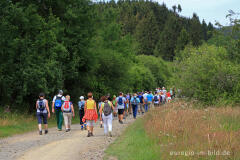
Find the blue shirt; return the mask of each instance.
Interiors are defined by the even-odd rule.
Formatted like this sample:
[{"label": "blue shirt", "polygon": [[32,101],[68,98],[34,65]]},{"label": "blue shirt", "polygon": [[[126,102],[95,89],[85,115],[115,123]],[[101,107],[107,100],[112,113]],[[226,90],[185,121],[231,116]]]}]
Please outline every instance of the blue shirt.
[{"label": "blue shirt", "polygon": [[85,101],[80,101],[78,102],[79,110],[84,109]]},{"label": "blue shirt", "polygon": [[147,100],[148,102],[152,102],[153,99],[153,95],[152,94],[148,94],[147,96]]},{"label": "blue shirt", "polygon": [[[131,99],[131,103],[135,105],[139,104],[140,102],[139,98],[137,96],[136,99],[136,103],[135,101],[135,97],[132,97]],[[137,104],[134,104],[135,103]]]},{"label": "blue shirt", "polygon": [[143,96],[142,95],[138,95],[138,97],[140,101],[140,103],[143,103]]}]

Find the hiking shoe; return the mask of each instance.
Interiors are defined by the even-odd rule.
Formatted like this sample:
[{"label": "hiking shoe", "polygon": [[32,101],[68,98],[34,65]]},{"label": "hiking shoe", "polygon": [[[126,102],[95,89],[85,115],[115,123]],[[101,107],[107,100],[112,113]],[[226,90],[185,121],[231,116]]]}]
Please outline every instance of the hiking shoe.
[{"label": "hiking shoe", "polygon": [[45,130],[45,134],[49,133],[48,132],[48,130]]},{"label": "hiking shoe", "polygon": [[93,133],[91,131],[90,136],[93,136]]},{"label": "hiking shoe", "polygon": [[42,131],[39,131],[39,135],[42,135]]},{"label": "hiking shoe", "polygon": [[123,124],[123,121],[118,122],[121,124]]},{"label": "hiking shoe", "polygon": [[90,131],[89,133],[88,131],[87,137],[90,137],[91,135]]}]

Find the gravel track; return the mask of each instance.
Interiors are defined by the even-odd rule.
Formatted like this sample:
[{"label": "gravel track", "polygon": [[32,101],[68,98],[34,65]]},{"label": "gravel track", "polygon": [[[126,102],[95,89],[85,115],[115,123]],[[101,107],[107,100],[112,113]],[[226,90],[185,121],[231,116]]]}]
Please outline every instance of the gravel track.
[{"label": "gravel track", "polygon": [[134,119],[130,117],[127,117],[123,124],[119,124],[116,118],[113,121],[113,137],[108,137],[104,136],[103,129],[99,127],[99,120],[96,124],[94,130],[94,137],[86,137],[88,131],[80,131],[80,124],[75,124],[71,126],[71,132],[59,131],[55,128],[50,128],[48,135],[38,135],[38,132],[31,132],[24,134],[2,139],[0,139],[0,160],[102,160],[104,155],[104,151],[108,145],[114,141],[128,125],[132,123]]}]

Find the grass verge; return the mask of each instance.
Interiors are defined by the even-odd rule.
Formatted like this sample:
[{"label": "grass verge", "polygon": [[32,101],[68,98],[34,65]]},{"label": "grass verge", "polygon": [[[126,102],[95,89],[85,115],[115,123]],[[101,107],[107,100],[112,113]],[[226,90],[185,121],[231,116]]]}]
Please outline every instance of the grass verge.
[{"label": "grass verge", "polygon": [[[27,132],[31,131],[38,130],[38,128],[37,119],[35,115],[27,115],[12,113],[5,113],[4,115],[0,115],[0,138],[12,136],[18,134],[26,133]],[[56,121],[55,114],[51,114],[50,120],[49,118],[48,121],[48,126],[49,128],[57,126],[56,125]],[[77,111],[75,116],[76,117],[72,119],[72,123],[74,124],[79,123],[78,109]],[[43,126],[42,126],[43,128],[45,127]]]},{"label": "grass verge", "polygon": [[121,136],[117,138],[115,142],[110,145],[105,152],[106,153],[104,159],[109,159],[110,157],[114,157],[118,159],[119,160],[148,160],[146,159],[156,160],[160,158],[159,151],[159,147],[156,142],[148,137],[145,131],[143,123],[144,123],[144,119],[142,118],[138,118],[134,123],[127,127],[127,128]]},{"label": "grass verge", "polygon": [[158,108],[153,109],[142,118],[139,119],[129,126],[121,136],[117,138],[115,142],[109,146],[105,152],[106,154],[105,159],[117,160],[170,160],[174,159],[181,160],[211,160],[240,159],[240,107],[229,107],[231,106],[218,107],[196,108],[194,103],[179,100]]}]

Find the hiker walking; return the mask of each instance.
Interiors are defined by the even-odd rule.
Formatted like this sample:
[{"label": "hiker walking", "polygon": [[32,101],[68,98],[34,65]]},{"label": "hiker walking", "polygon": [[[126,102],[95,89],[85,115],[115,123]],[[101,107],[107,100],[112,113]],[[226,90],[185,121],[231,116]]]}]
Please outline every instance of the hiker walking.
[{"label": "hiker walking", "polygon": [[143,93],[144,104],[145,112],[148,112],[148,103],[147,99],[148,93],[146,90],[144,94]]},{"label": "hiker walking", "polygon": [[120,125],[121,124],[123,124],[123,118],[124,110],[124,106],[126,102],[126,100],[124,96],[123,98],[123,94],[121,91],[119,94],[119,98],[118,96],[116,100],[117,102],[116,101],[118,109],[118,116]]},{"label": "hiker walking", "polygon": [[140,102],[139,97],[138,99],[136,92],[132,98],[131,97],[131,102],[133,114],[134,119],[136,119],[138,109],[138,105]]},{"label": "hiker walking", "polygon": [[52,111],[54,114],[56,110],[56,115],[57,123],[58,131],[61,131],[62,129],[63,118],[63,114],[61,109],[62,105],[65,100],[65,97],[63,95],[63,91],[61,90],[59,90],[58,95],[54,96],[52,103]]},{"label": "hiker walking", "polygon": [[[99,118],[100,116],[100,111],[102,104],[103,103],[105,98],[109,98],[104,96],[103,96],[100,98],[100,102],[98,104]],[[103,128],[103,121],[104,120],[100,119],[100,128]]]},{"label": "hiker walking", "polygon": [[140,101],[139,106],[139,112],[143,112],[141,113],[144,114],[144,102],[143,93],[141,92],[140,91],[138,97]]},{"label": "hiker walking", "polygon": [[149,109],[152,107],[153,97],[152,92],[150,91],[147,96],[147,101]]},{"label": "hiker walking", "polygon": [[104,135],[110,134],[109,135],[111,138],[112,136],[112,112],[114,109],[113,105],[112,104],[107,98],[108,97],[104,97],[102,98],[103,102],[101,105],[100,112],[100,119],[103,120],[104,126]]},{"label": "hiker walking", "polygon": [[83,122],[87,121],[86,122],[87,124],[87,128],[88,132],[87,137],[93,136],[93,132],[94,122],[96,122],[98,118],[97,110],[96,105],[96,103],[94,99],[93,100],[93,95],[90,91],[88,94],[88,99],[85,103],[85,105],[84,110],[85,114],[83,118]]},{"label": "hiker walking", "polygon": [[66,132],[69,132],[71,128],[71,123],[72,117],[75,117],[74,108],[72,102],[70,102],[70,96],[68,95],[66,95],[66,98],[61,108],[61,109],[63,112],[64,121]]},{"label": "hiker walking", "polygon": [[83,122],[82,119],[84,116],[84,109],[85,103],[84,96],[80,96],[80,101],[78,102],[79,110],[79,114],[80,120],[81,130],[83,130],[83,127],[86,131],[86,123]]},{"label": "hiker walking", "polygon": [[118,117],[117,116],[118,111],[116,101],[116,96],[114,94],[112,102],[114,109],[114,113],[113,111],[114,117]]},{"label": "hiker walking", "polygon": [[153,99],[154,103],[154,107],[158,107],[160,103],[160,97],[156,91]]},{"label": "hiker walking", "polygon": [[42,121],[43,121],[45,129],[45,134],[49,133],[48,132],[48,127],[47,118],[50,118],[50,113],[49,109],[48,102],[45,98],[45,97],[44,93],[40,93],[39,96],[39,98],[36,103],[37,114],[38,126],[39,130],[39,134],[42,135]]}]

